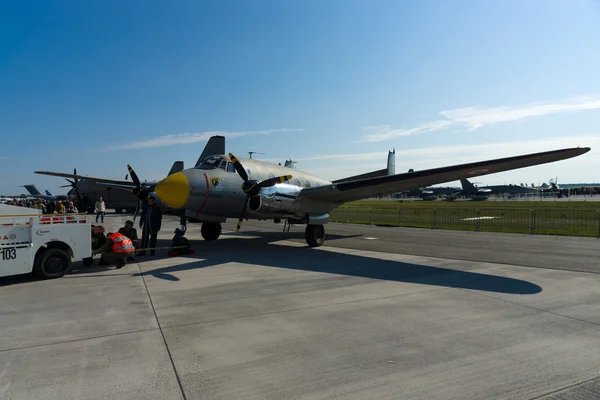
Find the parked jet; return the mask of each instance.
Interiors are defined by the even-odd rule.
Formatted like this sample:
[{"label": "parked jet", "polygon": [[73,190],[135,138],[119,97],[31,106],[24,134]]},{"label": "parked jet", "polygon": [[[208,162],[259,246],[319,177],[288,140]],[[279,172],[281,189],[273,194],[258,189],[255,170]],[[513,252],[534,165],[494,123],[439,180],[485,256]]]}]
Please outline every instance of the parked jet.
[{"label": "parked jet", "polygon": [[45,190],[45,194],[40,193],[36,186],[32,184],[33,185],[24,185],[23,187],[29,192],[31,196],[35,198],[53,201],[54,200],[67,200],[67,195],[53,195],[49,190]]},{"label": "parked jet", "polygon": [[470,196],[472,200],[479,201],[487,200],[491,194],[498,194],[505,193],[509,194],[528,193],[537,193],[539,190],[516,185],[494,185],[481,187],[477,187],[466,179],[460,179],[462,189],[452,194],[453,196],[460,195]]},{"label": "parked jet", "polygon": [[210,156],[195,167],[171,175],[152,186],[143,185],[129,164],[128,169],[134,184],[127,187],[120,185],[122,189],[129,190],[140,199],[145,200],[153,191],[166,205],[202,222],[201,234],[205,240],[215,240],[221,235],[221,224],[228,218],[238,218],[237,231],[241,228],[243,219],[276,220],[286,219],[290,224],[306,224],[305,239],[310,247],[322,246],[325,236],[324,224],[328,222],[330,212],[346,202],[386,195],[416,188],[473,177],[532,166],[576,157],[590,151],[590,147],[579,147],[431,169],[334,183],[307,173],[253,159],[238,159],[232,154]]}]

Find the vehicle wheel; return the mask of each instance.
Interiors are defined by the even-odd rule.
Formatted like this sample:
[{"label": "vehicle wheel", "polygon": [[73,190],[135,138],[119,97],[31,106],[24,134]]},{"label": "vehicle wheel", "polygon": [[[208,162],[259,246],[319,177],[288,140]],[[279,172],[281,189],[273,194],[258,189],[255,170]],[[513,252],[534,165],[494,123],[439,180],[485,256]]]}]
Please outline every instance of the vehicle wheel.
[{"label": "vehicle wheel", "polygon": [[70,271],[72,266],[71,259],[68,253],[60,249],[47,249],[37,255],[34,264],[34,274],[40,278],[45,279],[60,278]]},{"label": "vehicle wheel", "polygon": [[201,231],[202,237],[206,240],[217,240],[220,235],[222,230],[221,228],[221,224],[219,223],[206,223],[206,222],[202,224]]},{"label": "vehicle wheel", "polygon": [[317,247],[321,246],[324,242],[325,238],[325,231],[323,225],[307,225],[305,232],[305,237],[307,244],[311,247]]}]

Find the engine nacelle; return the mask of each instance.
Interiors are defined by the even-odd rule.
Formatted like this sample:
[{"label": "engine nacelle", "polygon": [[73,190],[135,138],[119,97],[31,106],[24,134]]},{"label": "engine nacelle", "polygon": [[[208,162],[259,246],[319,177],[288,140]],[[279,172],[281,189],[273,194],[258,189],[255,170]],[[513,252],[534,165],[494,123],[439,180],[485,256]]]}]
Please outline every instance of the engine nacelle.
[{"label": "engine nacelle", "polygon": [[249,201],[248,207],[251,211],[263,214],[294,214],[298,209],[298,203],[296,200],[301,190],[298,186],[282,183],[270,187],[262,188],[259,195],[251,197]]}]

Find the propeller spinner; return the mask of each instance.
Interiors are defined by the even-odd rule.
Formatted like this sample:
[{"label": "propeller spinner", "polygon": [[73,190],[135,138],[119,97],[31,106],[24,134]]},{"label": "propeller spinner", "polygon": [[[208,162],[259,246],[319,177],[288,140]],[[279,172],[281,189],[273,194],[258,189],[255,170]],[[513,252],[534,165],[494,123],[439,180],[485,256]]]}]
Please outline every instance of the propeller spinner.
[{"label": "propeller spinner", "polygon": [[266,179],[268,180],[261,181],[254,179],[249,179],[247,172],[239,160],[231,153],[228,154],[237,172],[244,181],[241,186],[242,190],[247,194],[247,197],[240,215],[235,233],[239,232],[243,219],[244,219],[248,203],[250,198],[259,194],[262,188],[274,186],[276,184],[285,182],[292,178],[292,175],[287,175]]}]

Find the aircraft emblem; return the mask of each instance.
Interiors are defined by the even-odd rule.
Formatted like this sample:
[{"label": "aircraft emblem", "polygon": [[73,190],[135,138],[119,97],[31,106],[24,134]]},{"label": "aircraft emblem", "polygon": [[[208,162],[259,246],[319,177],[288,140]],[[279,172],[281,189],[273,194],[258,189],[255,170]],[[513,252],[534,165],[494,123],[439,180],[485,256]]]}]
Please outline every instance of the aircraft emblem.
[{"label": "aircraft emblem", "polygon": [[214,177],[212,178],[211,179],[211,186],[213,190],[217,191],[222,190],[223,186],[223,181],[220,179],[222,178]]},{"label": "aircraft emblem", "polygon": [[468,172],[469,175],[481,174],[489,172],[492,169],[486,168],[482,168],[484,169],[479,169],[471,171]]}]

